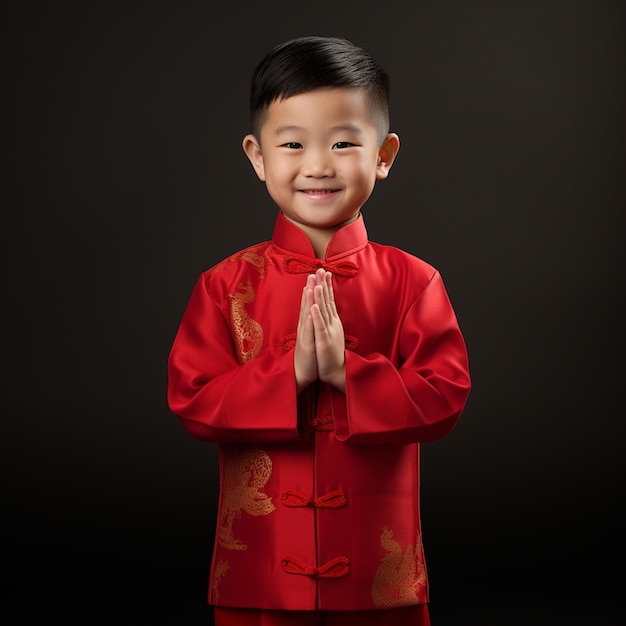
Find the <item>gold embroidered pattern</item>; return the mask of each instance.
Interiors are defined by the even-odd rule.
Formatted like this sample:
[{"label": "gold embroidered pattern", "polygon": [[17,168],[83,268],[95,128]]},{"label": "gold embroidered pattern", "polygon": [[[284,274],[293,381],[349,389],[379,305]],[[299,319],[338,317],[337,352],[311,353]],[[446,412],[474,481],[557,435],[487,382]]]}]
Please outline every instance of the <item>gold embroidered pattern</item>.
[{"label": "gold embroidered pattern", "polygon": [[233,523],[235,519],[241,517],[241,511],[253,516],[267,515],[276,510],[271,497],[260,491],[270,479],[272,471],[272,460],[264,450],[230,447],[224,450],[223,471],[223,491],[218,539],[220,545],[225,548],[235,550],[247,550],[247,545],[233,536]]},{"label": "gold embroidered pattern", "polygon": [[216,563],[214,570],[212,583],[213,591],[213,601],[217,601],[220,599],[220,595],[218,589],[221,582],[226,573],[230,568],[230,566],[227,561],[221,560]]},{"label": "gold embroidered pattern", "polygon": [[227,259],[232,263],[243,260],[253,265],[261,277],[264,277],[266,260],[265,253],[268,247],[267,242],[250,247],[242,252],[235,253]]},{"label": "gold embroidered pattern", "polygon": [[246,304],[255,300],[255,293],[249,281],[245,284],[241,283],[238,287],[238,291],[234,294],[228,294],[231,301],[231,321],[236,342],[237,353],[240,363],[245,363],[255,358],[259,353],[261,349],[263,341],[263,331],[261,325],[255,320],[250,317],[245,309]]},{"label": "gold embroidered pattern", "polygon": [[265,277],[266,253],[268,245],[266,243],[250,247],[242,252],[240,251],[233,254],[206,271],[207,276],[215,273],[225,271],[229,265],[238,261],[243,260],[253,265],[256,269],[261,277]]},{"label": "gold embroidered pattern", "polygon": [[403,552],[402,546],[393,539],[393,531],[384,526],[380,539],[381,547],[389,553],[383,559],[375,575],[372,586],[372,599],[377,609],[385,609],[402,607],[426,602],[427,579],[422,547],[421,535],[418,530],[415,548],[409,544]]},{"label": "gold embroidered pattern", "polygon": [[265,273],[265,257],[251,250],[247,250],[241,255],[241,259],[246,261],[255,267],[261,277],[264,277]]}]

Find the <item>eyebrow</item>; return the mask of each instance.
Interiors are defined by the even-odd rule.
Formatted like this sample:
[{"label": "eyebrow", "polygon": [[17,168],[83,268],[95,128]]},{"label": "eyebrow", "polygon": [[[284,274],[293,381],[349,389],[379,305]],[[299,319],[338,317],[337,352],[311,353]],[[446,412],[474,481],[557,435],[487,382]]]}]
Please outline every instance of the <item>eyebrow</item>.
[{"label": "eyebrow", "polygon": [[285,132],[298,131],[304,130],[303,128],[295,125],[284,125],[276,128],[274,132],[274,135],[279,135],[285,133]]},{"label": "eyebrow", "polygon": [[[353,124],[348,123],[342,124],[332,127],[330,130],[334,132],[337,131],[345,131],[354,133],[359,135],[363,134],[361,128]],[[273,135],[279,135],[288,132],[301,131],[305,131],[306,129],[302,127],[295,125],[284,125],[276,128]]]},{"label": "eyebrow", "polygon": [[333,131],[341,131],[341,130],[355,133],[356,134],[362,134],[362,130],[358,125],[347,123],[336,126],[331,129]]}]

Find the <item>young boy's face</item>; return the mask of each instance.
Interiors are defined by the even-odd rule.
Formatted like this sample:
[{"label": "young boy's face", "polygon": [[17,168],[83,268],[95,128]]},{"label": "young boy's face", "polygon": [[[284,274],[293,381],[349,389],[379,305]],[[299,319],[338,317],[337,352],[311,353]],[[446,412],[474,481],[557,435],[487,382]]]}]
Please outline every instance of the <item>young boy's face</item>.
[{"label": "young boy's face", "polygon": [[307,232],[320,229],[336,229],[356,218],[362,206],[371,194],[376,180],[386,178],[399,146],[397,135],[390,134],[381,142],[363,90],[350,88],[330,88],[315,90],[273,102],[269,107],[258,138],[251,135],[244,137],[243,146],[260,179],[265,181],[268,192],[286,217]]}]

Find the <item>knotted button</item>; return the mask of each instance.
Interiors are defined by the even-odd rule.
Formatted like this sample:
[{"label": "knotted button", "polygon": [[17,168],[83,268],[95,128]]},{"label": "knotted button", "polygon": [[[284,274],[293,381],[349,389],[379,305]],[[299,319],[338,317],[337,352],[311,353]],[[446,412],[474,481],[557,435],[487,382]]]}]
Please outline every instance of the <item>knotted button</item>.
[{"label": "knotted button", "polygon": [[347,557],[341,556],[332,559],[319,567],[305,563],[292,555],[281,559],[281,568],[285,573],[308,576],[320,579],[323,578],[338,578],[346,576],[349,572],[349,561]]},{"label": "knotted button", "polygon": [[316,416],[311,422],[311,426],[313,430],[320,431],[334,431],[335,429],[334,422],[332,414],[328,414],[323,416]]},{"label": "knotted button", "polygon": [[[296,343],[297,337],[297,333],[290,333],[282,337],[280,341],[280,347],[283,352],[288,352],[294,348]],[[358,345],[358,339],[354,336],[346,334],[344,341],[346,349],[353,351],[355,351]]]},{"label": "knotted button", "polygon": [[338,508],[342,507],[346,504],[347,500],[345,493],[342,489],[338,489],[314,498],[310,494],[294,490],[287,490],[283,492],[281,499],[284,506],[291,507],[301,507],[312,506],[316,508]]},{"label": "knotted button", "polygon": [[356,275],[359,270],[357,265],[349,261],[327,261],[320,259],[313,259],[307,256],[295,254],[284,258],[284,264],[286,269],[289,273],[298,274],[305,273],[310,274],[314,273],[321,268],[338,276],[347,277],[352,277]]}]

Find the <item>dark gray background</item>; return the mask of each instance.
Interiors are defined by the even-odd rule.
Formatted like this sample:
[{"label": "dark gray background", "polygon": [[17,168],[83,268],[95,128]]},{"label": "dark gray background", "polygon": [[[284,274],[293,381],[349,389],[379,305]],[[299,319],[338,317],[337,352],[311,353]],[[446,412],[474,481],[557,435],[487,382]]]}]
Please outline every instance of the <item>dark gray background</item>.
[{"label": "dark gray background", "polygon": [[6,2],[3,10],[5,93],[3,244],[3,574],[1,614],[11,624],[211,624],[205,600],[215,514],[216,448],[190,438],[166,407],[166,358],[197,274],[230,253],[270,237],[276,211],[239,146],[247,127],[248,84],[254,66],[271,46],[296,35],[341,35],[369,49],[388,70],[392,80],[392,127],[403,143],[389,180],[379,184],[364,212],[371,239],[406,249],[435,265],[442,273],[468,343],[474,387],[464,416],[449,437],[423,447],[423,510],[433,626],[544,624],[614,624],[623,609],[623,518],[618,506],[624,491],[623,241],[625,116],[625,4],[619,1],[287,2]]}]

